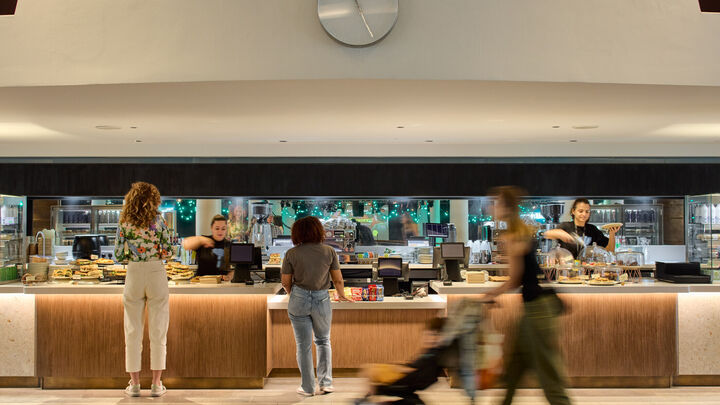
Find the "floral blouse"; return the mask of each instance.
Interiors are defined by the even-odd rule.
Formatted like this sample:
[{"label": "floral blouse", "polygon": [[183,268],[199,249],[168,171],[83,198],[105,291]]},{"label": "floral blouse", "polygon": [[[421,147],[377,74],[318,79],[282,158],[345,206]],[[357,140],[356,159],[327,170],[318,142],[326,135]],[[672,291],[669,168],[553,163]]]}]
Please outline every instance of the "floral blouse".
[{"label": "floral blouse", "polygon": [[172,256],[171,241],[171,237],[167,226],[162,217],[158,216],[155,221],[147,228],[139,228],[128,223],[122,222],[118,224],[115,247],[115,254],[116,260],[120,262],[126,260],[132,262],[156,260],[160,260]]}]

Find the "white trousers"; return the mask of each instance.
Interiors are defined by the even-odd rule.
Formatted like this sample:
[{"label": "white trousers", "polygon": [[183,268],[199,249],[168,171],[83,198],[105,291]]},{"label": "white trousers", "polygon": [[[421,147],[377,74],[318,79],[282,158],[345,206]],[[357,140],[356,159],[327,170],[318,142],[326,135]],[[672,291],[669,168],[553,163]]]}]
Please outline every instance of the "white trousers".
[{"label": "white trousers", "polygon": [[165,269],[161,261],[151,261],[147,262],[130,262],[128,266],[123,297],[126,364],[126,372],[141,372],[141,363],[143,344],[144,315],[146,304],[148,311],[148,323],[150,343],[151,370],[164,370],[166,366],[166,352],[167,334],[169,322],[169,288]]}]

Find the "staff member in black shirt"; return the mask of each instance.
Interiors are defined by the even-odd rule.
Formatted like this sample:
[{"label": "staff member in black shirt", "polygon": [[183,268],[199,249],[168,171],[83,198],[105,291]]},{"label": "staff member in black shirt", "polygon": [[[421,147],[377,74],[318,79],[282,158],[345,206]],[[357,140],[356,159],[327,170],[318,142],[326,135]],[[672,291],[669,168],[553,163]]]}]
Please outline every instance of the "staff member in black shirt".
[{"label": "staff member in black shirt", "polygon": [[188,237],[183,240],[183,248],[187,250],[196,250],[196,261],[198,265],[197,276],[214,275],[222,275],[224,280],[230,280],[233,275],[233,271],[229,271],[228,257],[228,253],[231,241],[227,240],[227,219],[221,215],[215,215],[211,222],[211,235],[207,235]]},{"label": "staff member in black shirt", "polygon": [[550,230],[544,233],[545,239],[554,239],[558,240],[561,247],[566,249],[572,253],[576,259],[580,253],[581,245],[571,234],[576,234],[588,247],[594,243],[610,252],[614,252],[615,248],[615,235],[621,226],[615,226],[608,228],[609,237],[607,237],[594,225],[587,222],[590,216],[590,201],[584,198],[581,198],[574,201],[571,211],[571,216],[574,221],[561,223],[556,229]]}]

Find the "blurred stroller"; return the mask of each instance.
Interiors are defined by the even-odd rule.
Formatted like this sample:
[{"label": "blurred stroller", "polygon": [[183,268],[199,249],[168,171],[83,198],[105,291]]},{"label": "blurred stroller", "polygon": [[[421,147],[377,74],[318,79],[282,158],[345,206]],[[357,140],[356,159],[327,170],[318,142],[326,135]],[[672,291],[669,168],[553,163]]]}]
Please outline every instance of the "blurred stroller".
[{"label": "blurred stroller", "polygon": [[502,371],[502,344],[503,336],[496,332],[489,322],[487,302],[476,300],[464,299],[447,318],[434,318],[428,324],[428,331],[431,336],[426,337],[425,350],[413,361],[405,365],[387,364],[374,364],[367,366],[364,374],[372,386],[366,397],[356,400],[356,404],[371,404],[371,396],[389,396],[402,398],[390,403],[399,405],[412,404],[424,404],[416,392],[431,387],[446,370],[453,380],[457,379],[465,392],[474,404],[477,389],[485,389],[492,386]]}]

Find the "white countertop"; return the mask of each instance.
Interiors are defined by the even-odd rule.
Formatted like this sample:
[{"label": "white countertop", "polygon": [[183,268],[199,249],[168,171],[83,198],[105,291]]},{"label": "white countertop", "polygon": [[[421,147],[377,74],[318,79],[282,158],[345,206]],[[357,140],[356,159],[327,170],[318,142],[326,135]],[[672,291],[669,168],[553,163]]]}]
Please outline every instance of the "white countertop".
[{"label": "white countertop", "polygon": [[[509,264],[469,264],[469,270],[473,270],[496,269],[500,270],[509,268]],[[340,264],[340,269],[365,269],[373,267],[373,264]],[[410,263],[409,266],[410,269],[429,269],[433,268],[432,264]],[[274,264],[272,265],[266,264],[262,267],[267,268],[279,268],[282,266],[279,264]]]},{"label": "white countertop", "polygon": [[[251,294],[274,295],[282,288],[279,283],[256,284],[249,286],[242,284],[236,284],[225,282],[221,284],[190,284],[170,285],[169,290],[171,294]],[[120,284],[81,284],[77,285],[66,283],[44,283],[42,284],[27,286],[23,289],[26,294],[123,294],[124,286]]]},{"label": "white countertop", "polygon": [[23,293],[23,291],[24,285],[20,282],[12,282],[10,283],[4,284],[0,284],[0,294],[13,293]]},{"label": "white countertop", "polygon": [[[625,285],[605,286],[598,286],[579,284],[567,284],[545,283],[540,286],[553,288],[557,293],[679,293],[702,292],[715,292],[720,293],[720,284],[679,284],[656,281],[650,279],[646,279],[639,283],[625,283]],[[502,284],[501,282],[488,282],[480,284],[461,282],[454,282],[452,286],[444,286],[441,281],[432,281],[431,288],[439,294],[447,295],[456,294],[482,294],[486,293]]]},{"label": "white countertop", "polygon": [[[351,309],[376,310],[405,309],[445,309],[447,305],[446,299],[438,295],[431,295],[421,298],[416,298],[412,300],[407,300],[402,297],[385,297],[383,301],[331,302],[332,309],[341,310]],[[288,302],[288,295],[277,295],[268,298],[268,309],[275,310],[287,310]]]}]

